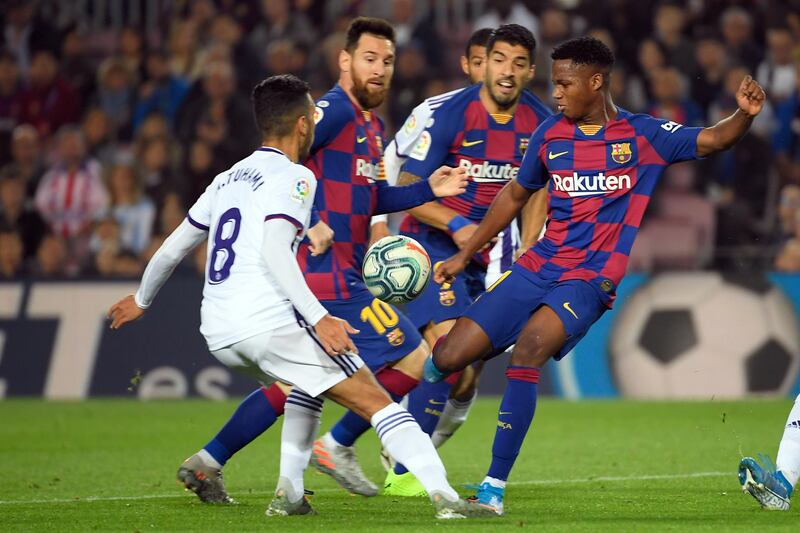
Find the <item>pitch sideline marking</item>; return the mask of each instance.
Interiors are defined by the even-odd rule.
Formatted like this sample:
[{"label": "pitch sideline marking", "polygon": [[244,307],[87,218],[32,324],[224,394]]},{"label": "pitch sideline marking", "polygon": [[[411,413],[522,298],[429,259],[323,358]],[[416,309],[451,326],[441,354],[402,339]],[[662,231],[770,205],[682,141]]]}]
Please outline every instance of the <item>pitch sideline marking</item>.
[{"label": "pitch sideline marking", "polygon": [[[684,474],[645,475],[633,476],[600,476],[588,478],[545,480],[536,480],[509,482],[510,486],[523,485],[542,485],[609,482],[661,480],[735,476],[730,472],[696,472]],[[97,496],[56,499],[9,500],[0,500],[0,505],[24,505],[69,503],[152,500],[176,498],[186,498],[185,494],[158,494],[135,496],[111,496],[107,497]],[[249,491],[246,495],[271,495],[274,491]],[[318,489],[314,491],[320,493],[340,491],[339,487],[338,488]],[[246,493],[232,493],[237,495]]]}]

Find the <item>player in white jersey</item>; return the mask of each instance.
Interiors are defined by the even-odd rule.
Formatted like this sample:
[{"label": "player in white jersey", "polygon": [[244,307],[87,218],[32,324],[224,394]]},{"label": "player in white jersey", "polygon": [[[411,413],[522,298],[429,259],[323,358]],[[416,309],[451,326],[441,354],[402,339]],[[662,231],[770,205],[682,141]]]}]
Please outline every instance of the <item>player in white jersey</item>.
[{"label": "player in white jersey", "polygon": [[[127,296],[111,307],[109,314],[114,330],[142,316],[176,265],[200,242],[209,241],[201,313],[201,330],[213,355],[224,364],[248,374],[265,384],[278,380],[295,385],[286,403],[278,487],[266,515],[308,514],[313,511],[304,495],[303,473],[308,464],[323,402],[315,397],[324,395],[369,420],[386,448],[397,459],[403,461],[426,486],[440,519],[490,515],[481,505],[461,500],[446,480],[446,472],[429,438],[423,433],[411,415],[389,397],[362,362],[348,333],[358,333],[349,324],[328,314],[306,284],[295,258],[296,245],[307,231],[316,184],[313,173],[296,162],[306,158],[314,136],[313,104],[307,83],[289,74],[265,79],[253,91],[254,112],[264,145],[228,170],[218,175],[189,211],[187,218],[166,240],[148,264],[136,294]],[[457,172],[448,172],[447,185],[460,190],[463,183]]]}]

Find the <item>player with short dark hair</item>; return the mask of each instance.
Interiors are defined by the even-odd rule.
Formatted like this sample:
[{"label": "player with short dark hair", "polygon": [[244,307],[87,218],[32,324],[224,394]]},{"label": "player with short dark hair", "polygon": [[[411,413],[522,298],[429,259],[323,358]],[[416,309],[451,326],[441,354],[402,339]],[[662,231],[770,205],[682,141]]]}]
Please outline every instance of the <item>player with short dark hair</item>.
[{"label": "player with short dark hair", "polygon": [[[552,113],[538,98],[525,89],[534,74],[535,39],[531,32],[519,25],[509,24],[492,31],[488,39],[486,72],[480,83],[440,98],[402,169],[399,183],[414,183],[442,164],[466,168],[471,180],[464,194],[411,209],[401,226],[401,232],[417,240],[426,248],[434,264],[445,260],[457,252],[475,230],[494,196],[517,172],[531,134]],[[448,332],[456,319],[485,288],[511,266],[521,239],[515,221],[497,235],[497,243],[473,259],[468,270],[452,283],[441,285],[429,284],[421,295],[406,306],[409,317],[424,334],[429,344]],[[446,441],[465,420],[470,407],[475,398],[478,367],[462,377],[455,375],[443,383],[423,384],[410,393],[408,407],[425,431],[431,431],[437,447]],[[397,496],[410,496],[422,493],[421,485],[400,465],[395,465],[385,481],[384,493]],[[523,216],[525,239],[532,244],[539,233],[544,217]],[[540,207],[544,206],[544,192],[538,195]]]},{"label": "player with short dark hair", "polygon": [[505,484],[533,417],[540,368],[550,359],[560,360],[612,304],[617,286],[624,275],[633,242],[654,187],[668,164],[698,158],[732,147],[747,131],[764,104],[765,92],[749,75],[743,79],[736,95],[738,110],[710,128],[692,128],[643,114],[633,114],[614,105],[609,92],[609,79],[614,57],[609,48],[597,39],[584,37],[566,42],[552,51],[553,96],[559,113],[544,121],[532,135],[519,173],[497,195],[474,235],[459,252],[440,266],[435,275],[438,282],[448,282],[465,269],[474,254],[513,219],[534,191],[549,188],[549,222],[544,237],[535,245],[458,319],[450,334],[435,347],[433,356],[426,364],[425,379],[434,382],[478,360],[498,354],[514,343],[507,374],[508,384],[500,406],[490,468],[475,498],[502,514]]}]

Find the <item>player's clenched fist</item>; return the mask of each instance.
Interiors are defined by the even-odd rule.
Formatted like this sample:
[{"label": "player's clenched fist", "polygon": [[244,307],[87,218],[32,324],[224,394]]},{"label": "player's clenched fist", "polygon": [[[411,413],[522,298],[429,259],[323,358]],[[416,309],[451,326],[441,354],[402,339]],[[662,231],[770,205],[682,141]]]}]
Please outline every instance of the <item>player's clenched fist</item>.
[{"label": "player's clenched fist", "polygon": [[111,329],[116,329],[125,324],[136,320],[144,314],[145,310],[136,305],[133,295],[128,295],[112,306],[108,311],[107,318],[112,319]]},{"label": "player's clenched fist", "polygon": [[350,339],[349,334],[356,334],[360,331],[355,329],[346,321],[328,314],[323,317],[314,327],[317,334],[323,347],[330,356],[334,356],[346,353],[359,353],[352,340]]},{"label": "player's clenched fist", "polygon": [[465,269],[470,259],[470,258],[460,253],[453,256],[447,260],[439,264],[434,274],[434,281],[439,284],[448,283],[452,283],[457,275]]},{"label": "player's clenched fist", "polygon": [[758,82],[748,75],[742,81],[736,95],[737,103],[741,111],[752,117],[757,115],[761,111],[766,97],[765,92]]},{"label": "player's clenched fist", "polygon": [[428,182],[434,194],[438,197],[456,196],[465,192],[468,182],[468,178],[465,167],[455,167],[441,166],[434,173],[430,175]]}]

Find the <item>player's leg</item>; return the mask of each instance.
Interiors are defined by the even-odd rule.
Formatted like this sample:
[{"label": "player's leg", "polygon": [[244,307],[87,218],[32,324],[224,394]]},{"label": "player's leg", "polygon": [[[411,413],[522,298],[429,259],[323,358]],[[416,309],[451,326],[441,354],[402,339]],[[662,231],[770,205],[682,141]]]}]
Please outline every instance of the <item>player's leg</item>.
[{"label": "player's leg", "polygon": [[[324,301],[323,305],[334,315],[346,320],[360,329],[360,333],[353,336],[353,340],[366,364],[373,371],[379,384],[389,393],[393,400],[398,401],[418,384],[422,366],[430,350],[410,321],[394,307],[377,300],[365,290],[344,301]],[[311,464],[320,471],[330,475],[349,491],[366,496],[375,496],[379,488],[367,478],[357,462],[354,445],[356,440],[370,428],[370,421],[353,412],[348,412],[324,435],[315,444]]]},{"label": "player's leg", "polygon": [[382,445],[399,461],[404,463],[425,488],[437,510],[437,518],[458,518],[470,516],[490,516],[492,512],[479,505],[461,500],[447,480],[444,466],[428,436],[424,434],[412,416],[400,405],[391,401],[387,393],[379,386],[370,372],[366,368],[362,368],[348,379],[337,384],[326,392],[325,396],[368,419],[378,435]]},{"label": "player's leg", "polygon": [[742,459],[739,466],[739,479],[743,490],[750,493],[765,510],[788,510],[790,506],[790,499],[800,476],[800,395],[798,395],[790,412],[779,447],[776,466],[772,464],[768,457],[762,456],[763,465],[758,463],[755,459],[748,457]]},{"label": "player's leg", "polygon": [[481,374],[485,363],[480,360],[465,368],[452,388],[439,420],[431,437],[434,445],[438,448],[448,441],[466,421],[472,406],[477,398],[477,390]]}]

